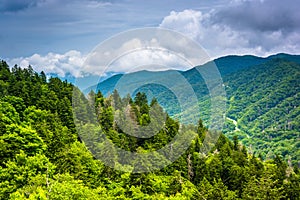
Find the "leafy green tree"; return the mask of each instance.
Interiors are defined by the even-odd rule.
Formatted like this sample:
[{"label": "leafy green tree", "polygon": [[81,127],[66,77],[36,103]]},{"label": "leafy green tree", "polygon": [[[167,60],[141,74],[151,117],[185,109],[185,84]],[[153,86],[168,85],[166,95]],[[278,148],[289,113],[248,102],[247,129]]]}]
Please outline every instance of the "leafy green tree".
[{"label": "leafy green tree", "polygon": [[8,199],[9,195],[18,190],[22,191],[22,193],[28,194],[38,186],[42,181],[46,187],[47,183],[47,179],[52,176],[54,172],[55,166],[49,162],[49,160],[45,156],[40,154],[36,154],[32,156],[28,156],[21,150],[20,153],[16,155],[13,160],[6,162],[4,167],[0,167],[0,199]]},{"label": "leafy green tree", "polygon": [[271,169],[272,168],[268,168],[265,172],[260,178],[255,177],[251,177],[249,181],[245,187],[242,194],[242,199],[258,199],[277,200],[284,198],[283,191],[283,187],[276,187],[278,181],[277,179],[273,180],[275,174],[272,174]]},{"label": "leafy green tree", "polygon": [[287,180],[285,180],[283,185],[284,189],[284,194],[286,199],[289,199],[294,200],[299,199],[300,195],[300,178],[299,173],[291,173]]},{"label": "leafy green tree", "polygon": [[142,107],[143,105],[147,105],[148,103],[147,97],[145,93],[138,92],[135,97],[134,100],[134,102],[137,106]]},{"label": "leafy green tree", "polygon": [[47,145],[47,150],[45,153],[52,161],[56,160],[59,153],[64,150],[66,145],[73,143],[77,139],[77,135],[73,134],[72,131],[62,124],[61,120],[57,114],[53,114],[49,111],[38,109],[33,106],[29,106],[24,112],[24,120],[32,127],[36,130],[37,133]]},{"label": "leafy green tree", "polygon": [[46,146],[44,142],[38,135],[35,130],[31,127],[26,125],[24,126],[18,125],[16,124],[6,125],[6,132],[0,136],[0,159],[2,163],[11,159],[13,159],[16,155],[20,153],[20,151],[24,151],[27,155],[34,155],[37,153],[41,153],[45,152],[46,148]]},{"label": "leafy green tree", "polygon": [[87,184],[92,187],[94,187],[100,184],[99,182],[103,169],[103,164],[98,161],[99,160],[94,160],[93,156],[91,154],[85,147],[82,143],[76,142],[67,146],[66,146],[65,150],[61,152],[60,153],[59,155],[60,159],[55,162],[56,166],[58,167],[57,172],[61,174],[67,173],[71,175],[76,179],[79,180],[77,179],[83,180],[85,184]]}]

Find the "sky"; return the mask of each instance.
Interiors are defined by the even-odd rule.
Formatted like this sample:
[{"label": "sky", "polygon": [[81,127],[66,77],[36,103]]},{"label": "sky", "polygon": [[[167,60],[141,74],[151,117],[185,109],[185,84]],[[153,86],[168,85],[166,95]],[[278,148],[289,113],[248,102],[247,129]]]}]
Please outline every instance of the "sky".
[{"label": "sky", "polygon": [[[81,77],[89,73],[84,71],[83,63],[91,51],[100,43],[121,32],[137,28],[158,27],[170,29],[181,33],[200,44],[211,58],[234,54],[241,55],[248,54],[260,56],[266,56],[278,53],[300,54],[300,14],[299,10],[300,0],[186,0],[182,1],[174,0],[72,0],[0,0],[0,22],[1,26],[0,37],[0,58],[5,60],[11,65],[17,64],[22,67],[26,67],[30,64],[37,71],[43,71],[47,73],[53,73],[63,77],[69,74],[75,77]],[[113,69],[114,73],[127,72],[129,68]]]}]

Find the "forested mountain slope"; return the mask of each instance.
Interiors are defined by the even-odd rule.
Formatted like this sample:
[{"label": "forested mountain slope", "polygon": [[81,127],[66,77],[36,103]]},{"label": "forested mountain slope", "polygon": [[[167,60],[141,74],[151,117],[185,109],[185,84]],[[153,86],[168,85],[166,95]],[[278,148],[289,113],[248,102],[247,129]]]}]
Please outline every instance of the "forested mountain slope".
[{"label": "forested mountain slope", "polygon": [[[291,159],[295,165],[300,160],[299,141],[300,129],[299,124],[300,110],[299,106],[300,78],[299,72],[300,56],[296,55],[278,54],[263,58],[252,56],[228,56],[219,58],[214,61],[220,72],[223,79],[228,101],[227,106],[227,118],[224,131],[231,139],[233,135],[237,135],[250,150],[260,152],[264,158],[274,157],[275,153],[284,156],[286,160]],[[155,96],[158,101],[171,116],[178,118],[184,114],[193,113],[193,110],[198,109],[195,106],[185,110],[180,110],[180,105],[175,95],[167,88],[154,84],[147,84],[136,91],[144,92],[149,96]],[[209,97],[209,92],[204,81],[197,69],[204,66],[199,66],[187,71],[180,72],[192,87],[199,100],[199,105],[201,109],[196,117],[203,119],[206,125],[209,120],[211,107]],[[98,89],[105,88],[107,92],[114,89],[113,79],[117,83],[119,79],[112,78],[98,84]],[[146,77],[151,76],[153,72],[137,72],[132,74],[126,75],[131,77],[131,84],[134,84],[138,77]],[[172,81],[171,76],[164,76],[164,72],[155,72],[156,76],[162,76],[166,82]],[[188,123],[195,117],[194,114],[189,117],[186,117],[183,122]],[[176,88],[183,93],[187,90],[184,88]],[[208,63],[204,65],[210,65],[213,63]]]},{"label": "forested mountain slope", "polygon": [[288,62],[281,59],[275,59],[266,63],[252,67],[239,73],[228,76],[224,78],[229,102],[227,116],[237,122],[238,131],[227,131],[235,135],[239,132],[239,136],[243,139],[244,144],[249,147],[251,145],[253,149],[262,152],[264,157],[274,156],[274,154],[280,154],[295,161],[300,161],[300,83],[300,65],[292,62]]},{"label": "forested mountain slope", "polygon": [[[53,77],[46,81],[45,73],[35,73],[32,68],[22,69],[16,66],[11,69],[3,60],[0,64],[0,191],[0,199],[93,199],[239,199],[299,199],[300,193],[300,173],[297,166],[290,166],[278,156],[265,162],[256,155],[247,152],[245,146],[241,145],[236,137],[231,141],[221,134],[217,143],[209,153],[203,154],[199,151],[204,137],[209,133],[200,120],[197,126],[189,126],[194,129],[195,138],[186,152],[179,157],[173,164],[156,171],[139,174],[119,171],[104,165],[101,160],[96,160],[78,136],[73,117],[72,106],[72,93],[80,91],[70,83]],[[153,99],[149,105],[146,95],[138,92],[133,100],[129,97],[120,98],[116,90],[111,96],[106,98],[99,92],[89,97],[95,97],[95,108],[99,125],[94,127],[104,132],[111,142],[123,149],[138,152],[148,152],[158,148],[167,143],[179,132],[180,123],[169,116],[163,128],[156,136],[146,140],[130,137],[123,133],[116,125],[112,117],[115,110],[111,103],[112,99],[119,99],[120,106],[125,102],[136,122],[142,126],[149,124],[149,108],[159,104]],[[90,136],[90,140],[96,145],[101,145],[101,139]],[[121,158],[115,157],[111,160],[117,166]],[[85,117],[87,110],[75,111]],[[89,122],[88,118],[78,118],[83,121]],[[107,153],[103,149],[100,153]],[[147,159],[144,163],[147,167]]]},{"label": "forested mountain slope", "polygon": [[[249,67],[239,71],[223,76],[223,80],[227,95],[228,100],[227,109],[227,119],[224,131],[230,139],[234,135],[238,135],[244,144],[252,151],[259,152],[265,158],[273,157],[277,154],[284,156],[286,160],[291,160],[295,164],[299,164],[300,158],[300,143],[299,139],[300,135],[300,103],[299,99],[300,87],[300,65],[280,58],[272,58],[267,62]],[[199,96],[199,105],[205,110],[200,115],[206,122],[209,118],[209,98],[203,91],[204,85],[202,80],[195,81],[190,75],[186,77],[193,83],[193,87]],[[291,60],[297,61],[296,56],[293,56]]]}]

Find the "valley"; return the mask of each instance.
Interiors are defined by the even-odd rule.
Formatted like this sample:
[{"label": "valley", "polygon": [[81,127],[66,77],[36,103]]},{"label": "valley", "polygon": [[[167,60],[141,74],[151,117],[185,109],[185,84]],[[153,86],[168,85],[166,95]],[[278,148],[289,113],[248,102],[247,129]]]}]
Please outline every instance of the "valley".
[{"label": "valley", "polygon": [[[299,119],[300,113],[299,102],[300,82],[300,56],[284,54],[278,54],[264,58],[249,56],[229,56],[216,59],[215,62],[221,74],[227,95],[227,101],[226,122],[223,131],[230,139],[236,134],[247,147],[251,146],[254,151],[266,158],[278,154],[283,156],[287,159],[291,158],[296,165],[300,160],[299,142],[300,128]],[[209,93],[204,81],[196,69],[202,66],[198,66],[187,71],[180,72],[192,87],[199,101],[199,105],[200,109],[195,107],[190,107],[183,111],[180,110],[180,106],[174,95],[168,88],[163,88],[153,84],[148,84],[135,92],[140,91],[156,97],[158,101],[169,114],[174,117],[179,119],[184,113],[185,117],[182,122],[187,123],[191,122],[191,119],[199,117],[203,119],[204,124],[208,125],[210,113],[210,106]],[[173,71],[167,71],[162,73],[143,71],[127,75],[131,81],[130,84],[136,84],[135,80],[140,80],[136,77],[150,77],[154,75],[166,79],[165,81],[173,81],[168,79],[169,75]],[[93,87],[100,89],[105,88],[104,94],[111,93],[115,85],[122,76],[121,74],[110,78]],[[175,88],[179,91],[185,92],[185,88]],[[197,109],[200,111],[195,115],[192,111]],[[185,113],[193,113],[192,117]]]}]

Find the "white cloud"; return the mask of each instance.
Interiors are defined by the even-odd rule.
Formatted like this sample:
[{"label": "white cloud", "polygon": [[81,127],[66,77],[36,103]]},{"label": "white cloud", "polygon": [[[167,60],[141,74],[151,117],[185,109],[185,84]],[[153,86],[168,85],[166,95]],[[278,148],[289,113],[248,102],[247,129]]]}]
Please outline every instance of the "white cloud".
[{"label": "white cloud", "polygon": [[177,12],[173,11],[169,14],[171,15],[165,17],[160,25],[162,27],[168,28],[174,30],[184,33],[193,39],[195,39],[198,37],[202,38],[201,37],[202,24],[198,22],[203,21],[205,17],[201,12],[192,10],[185,10],[181,12]]},{"label": "white cloud", "polygon": [[[187,61],[183,52],[172,52],[171,47],[165,48],[156,38],[152,38],[149,40],[144,40],[140,38],[134,38],[130,39],[121,37],[120,39],[112,40],[107,44],[102,44],[88,55],[82,55],[79,51],[73,50],[66,52],[65,54],[51,53],[44,55],[35,54],[29,57],[22,57],[9,60],[8,63],[12,66],[16,64],[21,67],[25,68],[31,65],[35,71],[39,72],[43,71],[47,74],[53,73],[57,74],[61,77],[65,77],[68,73],[77,78],[90,75],[106,76],[107,73],[126,73],[144,70],[156,71],[172,69],[181,70],[191,68],[193,65]],[[180,45],[185,42],[178,40]],[[164,45],[169,44],[167,40]],[[186,51],[191,50],[190,46]],[[120,40],[124,40],[120,45]],[[177,48],[176,44],[173,48]]]},{"label": "white cloud", "polygon": [[81,67],[82,69],[82,64],[85,58],[79,51],[72,50],[65,53],[66,54],[48,53],[48,54],[44,56],[37,54],[31,55],[33,56],[23,58],[23,57],[10,60],[9,59],[9,64],[12,66],[16,64],[23,68],[25,68],[31,65],[35,71],[39,72],[43,71],[48,74],[51,73],[55,73],[62,77],[63,77],[68,73],[76,77],[80,77],[82,76]]},{"label": "white cloud", "polygon": [[167,28],[178,31],[186,35],[199,43],[211,56],[215,57],[223,54],[223,51],[231,48],[236,49],[246,45],[247,41],[237,32],[233,30],[229,27],[219,24],[211,24],[211,13],[205,14],[199,11],[191,10],[185,10],[181,12],[176,12],[172,11],[169,16],[165,17],[159,27]]},{"label": "white cloud", "polygon": [[96,49],[90,56],[86,62],[83,70],[87,72],[100,75],[105,74],[105,72],[132,72],[142,70],[147,70],[156,71],[170,69],[186,69],[192,67],[179,55],[175,53],[177,52],[172,52],[165,48],[154,38],[150,40],[146,40],[142,41],[141,39],[135,38],[124,43],[120,47],[112,50],[106,50],[106,48]]},{"label": "white cloud", "polygon": [[109,70],[116,72],[119,71],[127,72],[131,72],[143,70],[156,71],[171,69],[183,70],[192,67],[187,62],[171,52],[163,49],[141,49],[139,50],[130,52],[129,54],[126,54],[120,58],[110,66]]},{"label": "white cloud", "polygon": [[[212,10],[208,13],[204,14],[202,12],[193,10],[185,10],[181,12],[172,11],[169,16],[166,16],[161,22],[160,27],[168,28],[182,33],[193,39],[203,46],[208,53],[214,58],[230,54],[252,54],[260,56],[265,56],[280,52],[293,53],[295,54],[300,52],[300,28],[297,24],[298,15],[292,14],[295,12],[291,12],[289,17],[286,19],[273,19],[272,13],[274,14],[272,10],[268,8],[263,9],[263,6],[269,6],[270,1],[244,1],[235,1],[228,7],[223,7],[217,10]],[[268,24],[268,19],[262,18],[268,14],[263,12],[270,12],[269,22]],[[275,10],[283,3],[274,4]],[[287,13],[288,6],[284,6],[283,12]],[[262,17],[261,21],[255,17],[257,15]],[[287,19],[290,20],[290,26],[288,23],[284,23]],[[254,10],[259,6],[262,6],[255,11]],[[275,17],[281,14],[279,12]]]},{"label": "white cloud", "polygon": [[[97,49],[88,55],[82,55],[79,51],[73,50],[66,52],[65,54],[51,53],[44,55],[35,54],[29,57],[22,57],[9,60],[8,63],[12,66],[16,64],[21,67],[25,68],[31,65],[35,71],[39,72],[43,71],[47,74],[53,73],[57,74],[61,77],[65,77],[68,73],[77,78],[89,75],[91,74],[101,76],[106,76],[107,73],[122,73],[133,72],[143,70],[157,71],[171,69],[187,69],[191,67],[190,63],[186,62],[182,57],[182,56],[170,51],[165,48],[161,47],[156,39],[142,41],[141,39],[135,38],[123,43],[119,48],[115,48],[113,44],[106,48],[105,47]],[[116,45],[119,41],[114,41]]]},{"label": "white cloud", "polygon": [[118,35],[104,42],[100,45],[88,56],[83,69],[86,72],[101,75],[106,73],[104,72],[132,72],[146,69],[149,70],[154,71],[170,69],[178,69],[185,70],[199,64],[202,64],[208,61],[209,59],[206,53],[202,51],[196,43],[185,36],[176,32],[164,29],[154,28],[146,28],[142,29],[132,30]]}]

